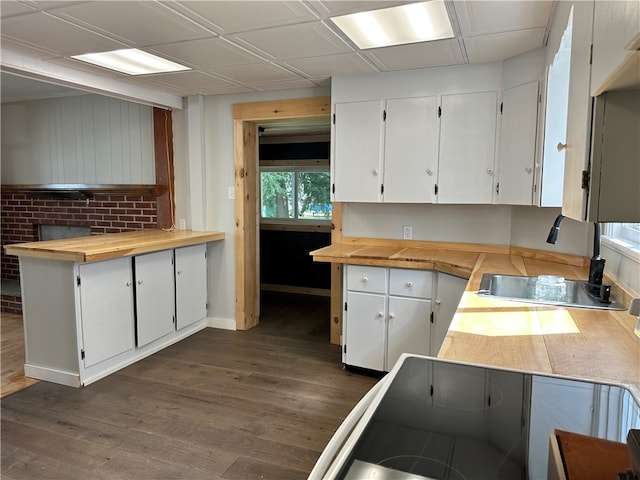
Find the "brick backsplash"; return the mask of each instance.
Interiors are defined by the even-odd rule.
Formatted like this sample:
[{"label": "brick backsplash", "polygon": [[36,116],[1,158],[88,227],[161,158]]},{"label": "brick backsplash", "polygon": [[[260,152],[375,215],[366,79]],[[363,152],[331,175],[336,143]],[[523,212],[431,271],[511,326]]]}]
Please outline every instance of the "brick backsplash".
[{"label": "brick backsplash", "polygon": [[[1,224],[0,241],[2,248],[0,278],[4,281],[19,281],[18,257],[4,255],[4,246],[8,244],[38,241],[38,224],[85,226],[91,227],[91,235],[157,228],[157,204],[155,195],[129,194],[94,194],[88,201],[84,199],[42,198],[25,193],[4,193],[0,194],[0,216]],[[1,309],[5,311],[5,301]]]}]

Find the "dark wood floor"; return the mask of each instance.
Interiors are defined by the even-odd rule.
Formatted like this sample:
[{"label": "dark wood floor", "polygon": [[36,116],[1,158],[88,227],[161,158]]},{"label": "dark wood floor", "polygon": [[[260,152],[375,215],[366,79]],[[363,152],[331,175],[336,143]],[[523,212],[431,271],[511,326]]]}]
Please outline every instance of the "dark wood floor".
[{"label": "dark wood floor", "polygon": [[263,292],[261,324],[253,330],[242,332],[206,329],[173,346],[82,389],[76,389],[42,382],[2,399],[1,434],[1,475],[3,480],[18,479],[273,479],[280,480],[306,478],[323,448],[343,418],[377,379],[343,370],[338,347],[329,345],[329,298]]}]

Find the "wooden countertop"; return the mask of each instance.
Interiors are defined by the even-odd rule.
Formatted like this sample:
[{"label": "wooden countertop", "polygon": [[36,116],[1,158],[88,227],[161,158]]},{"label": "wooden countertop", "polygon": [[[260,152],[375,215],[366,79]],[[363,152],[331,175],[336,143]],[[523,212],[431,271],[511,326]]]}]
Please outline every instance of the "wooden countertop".
[{"label": "wooden countertop", "polygon": [[431,269],[470,279],[437,357],[448,359],[546,374],[555,374],[595,381],[640,385],[640,344],[633,332],[636,319],[625,311],[598,310],[506,301],[480,297],[476,294],[483,273],[494,273],[533,276],[544,274],[560,275],[570,279],[587,279],[587,271],[582,262],[554,258],[550,261],[548,255],[506,247],[503,252],[479,246],[478,251],[472,251],[472,246],[466,251],[447,250],[445,243],[439,248],[434,246],[403,248],[384,245],[345,244],[334,245],[311,252],[315,260],[341,263]]},{"label": "wooden countertop", "polygon": [[5,252],[9,255],[26,256],[77,262],[90,262],[140,254],[167,249],[193,245],[201,243],[217,241],[224,239],[225,232],[176,230],[172,231],[156,230],[144,230],[65,239],[15,244],[5,246]]}]

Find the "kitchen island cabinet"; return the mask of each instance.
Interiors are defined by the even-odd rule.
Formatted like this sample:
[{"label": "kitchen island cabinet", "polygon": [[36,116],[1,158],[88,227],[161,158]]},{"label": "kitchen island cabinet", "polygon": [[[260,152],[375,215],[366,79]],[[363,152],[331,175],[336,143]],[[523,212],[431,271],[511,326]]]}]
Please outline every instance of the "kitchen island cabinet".
[{"label": "kitchen island cabinet", "polygon": [[[206,298],[207,286],[206,243],[224,239],[222,232],[186,232],[145,231],[11,245],[5,247],[8,254],[19,255],[20,261],[25,337],[25,375],[31,377],[77,387],[93,382],[207,327]],[[180,324],[176,327],[176,300],[179,305]],[[186,307],[195,298],[199,303],[192,308]],[[179,258],[177,270],[173,258]]]}]

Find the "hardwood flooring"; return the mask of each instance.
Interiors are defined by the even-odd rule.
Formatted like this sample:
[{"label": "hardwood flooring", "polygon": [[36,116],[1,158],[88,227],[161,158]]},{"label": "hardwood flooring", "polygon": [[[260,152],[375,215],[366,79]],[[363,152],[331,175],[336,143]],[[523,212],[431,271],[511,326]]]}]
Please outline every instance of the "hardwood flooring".
[{"label": "hardwood flooring", "polygon": [[87,387],[78,390],[43,381],[2,399],[1,434],[1,473],[3,480],[36,479],[305,479],[320,453],[343,418],[377,379],[341,369],[339,347],[329,344],[329,298],[264,292],[260,326],[241,332],[207,329]]},{"label": "hardwood flooring", "polygon": [[1,383],[0,388],[0,398],[4,397],[36,383],[38,381],[24,376],[24,364],[25,360],[24,349],[24,335],[22,319],[20,315],[3,313],[0,315],[1,329],[0,362],[1,363],[0,372]]}]

